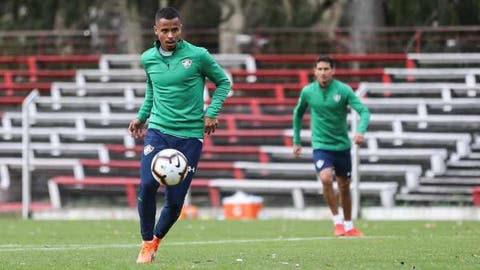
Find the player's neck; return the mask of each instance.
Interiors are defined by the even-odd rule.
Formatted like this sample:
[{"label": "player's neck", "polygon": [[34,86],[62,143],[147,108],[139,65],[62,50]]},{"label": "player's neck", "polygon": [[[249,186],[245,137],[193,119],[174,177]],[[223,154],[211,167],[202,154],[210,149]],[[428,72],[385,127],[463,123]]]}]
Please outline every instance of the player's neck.
[{"label": "player's neck", "polygon": [[171,51],[164,50],[160,45],[158,49],[160,53],[160,54],[164,56],[170,56],[172,55],[174,50],[169,50]]},{"label": "player's neck", "polygon": [[318,81],[318,82],[321,87],[321,88],[325,89],[330,85],[331,81],[331,80],[327,81],[323,81],[325,82]]}]

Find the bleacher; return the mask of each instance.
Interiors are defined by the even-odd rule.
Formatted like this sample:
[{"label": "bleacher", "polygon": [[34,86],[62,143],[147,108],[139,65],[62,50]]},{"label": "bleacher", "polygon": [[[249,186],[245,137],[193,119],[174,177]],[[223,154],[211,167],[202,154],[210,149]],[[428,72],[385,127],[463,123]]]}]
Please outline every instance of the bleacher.
[{"label": "bleacher", "polygon": [[[136,204],[133,195],[138,183],[139,154],[142,149],[142,142],[127,135],[127,126],[143,101],[145,73],[139,68],[139,55],[104,55],[87,57],[27,57],[15,59],[0,58],[0,64],[8,68],[0,72],[4,79],[0,86],[0,104],[10,105],[1,111],[0,144],[0,188],[5,192],[17,190],[21,180],[22,118],[19,104],[31,89],[37,89],[41,94],[29,109],[34,197],[57,208],[68,205],[68,197],[109,195],[130,208]],[[479,61],[469,61],[472,67],[455,67],[463,56],[454,54],[442,58],[437,55],[417,54],[332,55],[341,63],[335,75],[354,87],[372,112],[370,129],[366,135],[367,143],[359,151],[361,180],[359,188],[363,204],[390,207],[397,205],[444,204],[472,204],[472,187],[480,185],[480,146],[479,87],[476,83],[479,73],[475,66]],[[244,190],[265,196],[267,205],[293,205],[298,208],[303,208],[312,202],[321,203],[317,198],[322,186],[316,179],[310,158],[308,116],[305,120],[301,138],[305,145],[303,157],[294,160],[291,151],[292,141],[291,114],[302,86],[312,79],[311,65],[316,57],[311,55],[214,55],[234,82],[232,96],[227,99],[222,113],[219,117],[220,125],[214,135],[205,139],[203,155],[192,187],[191,198],[197,204],[219,206],[220,198],[236,190]],[[348,67],[349,62],[369,63],[383,67],[353,69]],[[55,68],[39,69],[40,63],[55,64]],[[450,59],[453,68],[444,67],[449,62],[444,59]],[[470,59],[478,59],[476,55],[470,55]],[[214,87],[208,84],[207,91]]]}]

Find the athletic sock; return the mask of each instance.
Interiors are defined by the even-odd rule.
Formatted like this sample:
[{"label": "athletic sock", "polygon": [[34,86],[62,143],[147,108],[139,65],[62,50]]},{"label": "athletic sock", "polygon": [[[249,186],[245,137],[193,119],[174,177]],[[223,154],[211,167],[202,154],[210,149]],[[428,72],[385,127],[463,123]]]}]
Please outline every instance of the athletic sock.
[{"label": "athletic sock", "polygon": [[332,219],[333,219],[333,221],[334,225],[341,224],[342,224],[343,220],[343,217],[339,214],[335,215],[334,215]]},{"label": "athletic sock", "polygon": [[345,231],[349,231],[349,230],[353,229],[353,222],[351,221],[344,221],[344,225]]}]

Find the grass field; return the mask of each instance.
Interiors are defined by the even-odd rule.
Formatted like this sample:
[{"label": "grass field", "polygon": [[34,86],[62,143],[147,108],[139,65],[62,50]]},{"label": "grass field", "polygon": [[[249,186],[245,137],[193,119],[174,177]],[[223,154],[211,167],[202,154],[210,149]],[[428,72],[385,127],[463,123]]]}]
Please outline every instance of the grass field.
[{"label": "grass field", "polygon": [[194,221],[182,220],[177,223],[161,245],[155,263],[148,265],[136,265],[135,261],[140,245],[137,221],[27,221],[5,218],[0,220],[0,269],[135,269],[339,269],[480,269],[480,222],[390,222],[356,221],[357,226],[368,236],[361,239],[343,238],[333,238],[331,221],[271,220],[235,221],[200,220]]}]

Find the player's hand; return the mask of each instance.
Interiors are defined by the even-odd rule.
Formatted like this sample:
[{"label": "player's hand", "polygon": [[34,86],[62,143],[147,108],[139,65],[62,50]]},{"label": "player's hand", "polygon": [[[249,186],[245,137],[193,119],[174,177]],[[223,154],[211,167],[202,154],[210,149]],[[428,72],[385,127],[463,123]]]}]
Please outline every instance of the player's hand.
[{"label": "player's hand", "polygon": [[204,119],[204,132],[209,135],[209,134],[214,133],[216,129],[218,126],[218,119],[214,118],[206,117]]},{"label": "player's hand", "polygon": [[358,133],[356,134],[355,135],[353,139],[354,143],[358,145],[362,144],[365,140],[363,134]]},{"label": "player's hand", "polygon": [[141,138],[143,138],[145,135],[145,131],[144,133],[145,127],[144,129],[144,124],[140,119],[136,118],[130,122],[128,129],[130,136],[131,136],[136,139]]},{"label": "player's hand", "polygon": [[293,154],[295,158],[296,158],[300,157],[301,153],[301,146],[293,146]]}]

